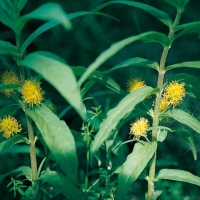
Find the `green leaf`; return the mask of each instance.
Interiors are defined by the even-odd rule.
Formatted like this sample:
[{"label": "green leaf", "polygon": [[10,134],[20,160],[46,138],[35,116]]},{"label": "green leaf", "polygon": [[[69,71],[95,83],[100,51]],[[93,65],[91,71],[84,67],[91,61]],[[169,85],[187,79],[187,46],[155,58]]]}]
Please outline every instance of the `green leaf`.
[{"label": "green leaf", "polygon": [[1,18],[0,16],[0,22],[9,27],[10,28],[12,28],[12,21],[10,17],[4,10],[1,6],[0,8],[0,14]]},{"label": "green leaf", "polygon": [[22,87],[18,84],[0,84],[0,90],[9,89],[19,89]]},{"label": "green leaf", "polygon": [[60,120],[52,111],[43,105],[34,110],[27,110],[27,114],[32,118],[40,132],[47,146],[62,170],[68,177],[73,183],[77,183],[78,163],[76,152],[75,142],[72,134],[70,130],[64,121]]},{"label": "green leaf", "polygon": [[16,136],[4,141],[0,143],[0,151],[2,151],[7,148],[10,147],[15,144],[24,142],[28,144],[29,144],[29,140],[25,137],[19,136],[21,135],[16,135]]},{"label": "green leaf", "polygon": [[173,80],[175,80],[181,83],[184,83],[185,85],[185,89],[187,94],[191,97],[195,98],[200,99],[200,91],[199,87],[196,86],[198,85],[200,81],[197,77],[191,76],[187,74],[183,73],[179,73],[181,74],[177,74],[169,79],[168,80],[170,83]]},{"label": "green leaf", "polygon": [[7,174],[0,175],[0,183],[7,177],[12,175],[15,174],[27,176],[25,177],[29,180],[31,180],[32,174],[31,168],[26,166],[22,166],[12,171],[5,173]]},{"label": "green leaf", "polygon": [[190,0],[165,0],[167,3],[173,6],[178,9],[178,10],[183,11],[185,6],[186,6],[189,1]]},{"label": "green leaf", "polygon": [[60,22],[53,20],[51,21],[50,21],[44,24],[34,31],[26,40],[23,44],[21,48],[22,50],[22,55],[26,49],[31,43],[35,39],[40,35],[46,31],[60,24]]},{"label": "green leaf", "polygon": [[169,15],[160,10],[146,4],[141,3],[132,1],[111,1],[106,3],[105,3],[97,7],[94,11],[97,11],[103,8],[112,4],[121,3],[119,4],[124,4],[129,6],[133,6],[134,7],[139,8],[147,12],[161,21],[161,22],[170,27],[172,25],[172,21]]},{"label": "green leaf", "polygon": [[[29,145],[25,145],[19,144],[21,145],[16,144],[12,146],[8,148],[7,148],[0,152],[0,154],[13,154],[17,153],[19,154],[23,153],[30,154],[30,149]],[[36,146],[35,151],[37,156],[43,158],[44,158],[43,152],[38,148]],[[30,141],[25,142],[27,143]]]},{"label": "green leaf", "polygon": [[7,41],[0,40],[0,54],[6,55],[10,55],[17,56],[18,54],[16,46],[13,45],[9,42],[5,42]]},{"label": "green leaf", "polygon": [[38,180],[47,182],[54,187],[60,191],[67,199],[74,200],[85,200],[84,196],[83,195],[79,189],[74,185],[71,182],[68,178],[63,176],[64,175],[59,174],[55,171],[53,171],[47,170]]},{"label": "green leaf", "polygon": [[72,26],[67,16],[67,15],[60,5],[56,3],[48,3],[44,4],[35,10],[19,18],[14,25],[14,29],[16,32],[20,32],[24,26],[27,21],[31,19],[48,20],[48,21],[53,20],[60,22],[63,27],[68,30],[69,30],[73,27]]},{"label": "green leaf", "polygon": [[[90,79],[94,81],[94,83],[96,82],[106,86],[108,88],[114,91],[123,95],[125,95],[126,94],[115,81],[115,80],[111,78],[111,77],[104,74],[104,72],[96,71],[95,72],[91,74],[92,75],[87,78]],[[87,69],[84,67],[79,66],[77,67],[73,67],[72,69],[75,75],[77,76],[81,76]]]},{"label": "green leaf", "polygon": [[94,139],[93,143],[92,141],[91,152],[91,161],[94,156],[96,152],[104,141],[106,141],[111,135],[112,137],[112,131],[116,129],[116,127],[120,121],[121,120],[126,116],[132,112],[135,106],[146,98],[153,90],[153,88],[145,86],[145,87],[138,89],[124,97],[118,105],[114,108],[110,110],[107,114],[107,118],[101,123],[100,128]]},{"label": "green leaf", "polygon": [[57,90],[69,103],[78,113],[84,120],[85,118],[85,108],[83,103],[82,102],[81,95],[77,85],[76,79],[70,67],[56,55],[48,52],[35,52],[26,56],[24,60],[20,64],[31,69],[35,71],[39,74],[47,81],[53,86],[57,89]]},{"label": "green leaf", "polygon": [[129,44],[138,40],[140,40],[144,42],[157,42],[163,45],[164,46],[168,46],[170,42],[168,37],[165,35],[164,34],[152,31],[150,32],[142,33],[142,34],[135,36],[130,37],[122,40],[111,45],[111,47],[106,50],[98,56],[94,62],[89,65],[86,71],[80,79],[78,83],[80,85],[101,65],[107,60],[117,53],[119,51]]},{"label": "green leaf", "polygon": [[117,65],[115,67],[105,71],[103,72],[107,74],[119,69],[126,67],[138,66],[142,66],[152,68],[158,71],[159,70],[159,66],[157,62],[153,61],[152,61],[138,57],[134,58],[131,58],[124,61],[123,61]]},{"label": "green leaf", "polygon": [[159,116],[166,116],[171,117],[177,121],[188,126],[198,133],[200,133],[200,122],[195,118],[189,114],[182,110],[178,109],[171,109],[173,110],[169,110]]},{"label": "green leaf", "polygon": [[167,71],[172,70],[170,69],[183,68],[185,67],[190,68],[195,68],[200,69],[200,61],[190,61],[192,62],[187,62],[179,63],[172,65],[167,66],[165,69]]},{"label": "green leaf", "polygon": [[19,13],[20,13],[22,9],[23,9],[26,4],[28,0],[18,0],[17,5],[17,9]]},{"label": "green leaf", "polygon": [[15,115],[18,109],[20,109],[20,106],[17,104],[10,104],[12,105],[8,105],[4,107],[0,110],[0,118],[4,117],[6,115]]},{"label": "green leaf", "polygon": [[143,142],[141,143],[136,143],[133,149],[133,151],[127,158],[124,164],[123,163],[122,171],[119,175],[118,180],[118,185],[116,191],[116,200],[123,200],[127,197],[127,193],[129,190],[132,183],[136,180],[147,165],[147,164],[152,157],[155,152],[157,148],[157,146],[156,142],[151,143]]},{"label": "green leaf", "polygon": [[183,170],[171,169],[164,169],[160,170],[158,175],[155,180],[157,181],[161,179],[171,180],[175,181],[179,181],[188,183],[200,186],[200,177],[196,176],[189,172]]},{"label": "green leaf", "polygon": [[194,137],[192,132],[185,129],[179,129],[181,130],[176,130],[175,133],[176,134],[180,137],[184,139],[184,141],[185,139],[192,152],[194,160],[196,161],[197,159],[197,149],[196,149]]}]

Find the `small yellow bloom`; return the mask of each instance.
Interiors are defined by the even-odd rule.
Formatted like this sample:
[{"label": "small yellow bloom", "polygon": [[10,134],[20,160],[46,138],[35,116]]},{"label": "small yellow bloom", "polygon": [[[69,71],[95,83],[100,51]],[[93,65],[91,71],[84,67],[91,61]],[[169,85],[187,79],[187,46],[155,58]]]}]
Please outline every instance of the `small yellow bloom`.
[{"label": "small yellow bloom", "polygon": [[162,97],[160,104],[160,111],[162,111],[169,107],[170,105],[170,103],[167,99],[163,98]]},{"label": "small yellow bloom", "polygon": [[[19,84],[20,82],[19,78],[15,72],[11,71],[6,71],[0,76],[0,80],[2,84]],[[14,91],[13,89],[3,89],[5,90],[1,90],[1,91],[7,99],[8,98],[9,98]]]},{"label": "small yellow bloom", "polygon": [[175,107],[175,106],[179,105],[185,96],[185,87],[184,89],[185,84],[183,83],[179,83],[176,81],[172,81],[165,89],[163,96],[163,99],[164,97],[165,101],[169,101],[169,104]]},{"label": "small yellow bloom", "polygon": [[145,82],[143,81],[139,78],[133,78],[135,79],[132,78],[128,80],[127,84],[128,92],[130,92],[130,93],[136,90],[145,86],[146,86]]},{"label": "small yellow bloom", "polygon": [[22,87],[21,92],[23,98],[25,103],[29,104],[29,106],[32,106],[41,104],[43,100],[43,96],[44,92],[42,90],[40,86],[40,82],[36,80],[26,80]]},{"label": "small yellow bloom", "polygon": [[16,134],[22,130],[21,126],[15,118],[11,116],[6,116],[2,119],[0,119],[0,132],[3,132],[3,137],[7,138],[7,139],[14,135],[15,134]]},{"label": "small yellow bloom", "polygon": [[141,118],[130,124],[130,134],[134,135],[135,138],[138,139],[142,136],[145,136],[147,132],[148,127],[149,129],[149,124],[148,120],[142,117]]}]

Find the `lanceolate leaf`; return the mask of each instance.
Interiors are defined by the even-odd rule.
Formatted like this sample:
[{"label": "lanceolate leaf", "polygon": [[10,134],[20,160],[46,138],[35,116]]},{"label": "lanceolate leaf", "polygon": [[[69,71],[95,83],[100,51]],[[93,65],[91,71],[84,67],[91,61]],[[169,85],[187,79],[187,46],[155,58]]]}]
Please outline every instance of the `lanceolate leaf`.
[{"label": "lanceolate leaf", "polygon": [[177,38],[184,35],[189,34],[194,34],[192,33],[200,34],[200,22],[193,22],[189,23],[183,24],[179,26],[177,26],[176,31],[182,30],[174,36],[176,37],[174,38]]},{"label": "lanceolate leaf", "polygon": [[49,109],[43,105],[34,110],[32,109],[27,111],[27,113],[33,120],[41,133],[42,136],[46,144],[57,162],[62,170],[71,181],[75,184],[77,183],[77,177],[78,163],[77,159],[75,143],[74,139],[70,130],[64,121],[62,121]]},{"label": "lanceolate leaf", "polygon": [[158,181],[156,180],[164,179],[168,180],[179,181],[188,183],[200,186],[200,177],[196,176],[189,172],[183,170],[171,169],[161,169],[159,173],[155,180]]},{"label": "lanceolate leaf", "polygon": [[166,67],[165,70],[168,71],[172,69],[181,68],[187,67],[188,68],[198,68],[199,70],[200,66],[200,61],[193,61],[189,62],[185,62],[172,65]]},{"label": "lanceolate leaf", "polygon": [[[47,22],[34,31],[26,40],[23,44],[22,47],[22,54],[30,44],[35,39],[40,35],[46,31],[60,24],[61,22],[62,24],[62,21],[52,20],[48,22]],[[111,16],[101,13],[97,12],[89,12],[81,11],[79,12],[71,13],[67,15],[69,20],[74,18],[86,15],[93,14],[101,15],[112,18]],[[116,19],[115,17],[114,19]]]},{"label": "lanceolate leaf", "polygon": [[81,95],[77,85],[76,79],[71,69],[62,59],[55,55],[51,53],[47,52],[34,52],[25,57],[25,58],[21,63],[21,65],[23,65],[35,71],[39,74],[47,81],[53,86],[57,89],[57,90],[69,103],[79,114],[82,118],[85,118],[85,113],[84,115],[85,109],[83,102],[82,104]]},{"label": "lanceolate leaf", "polygon": [[102,143],[112,135],[112,131],[115,130],[116,127],[120,121],[122,119],[131,112],[132,112],[135,106],[146,98],[153,90],[153,88],[149,87],[146,86],[146,87],[141,88],[131,93],[124,97],[120,103],[114,108],[109,111],[107,115],[107,118],[101,123],[100,128],[97,134],[96,135],[91,147],[91,157],[92,159],[96,152],[98,150]]},{"label": "lanceolate leaf", "polygon": [[0,40],[0,54],[9,55],[14,55],[14,56],[18,55],[16,46],[13,45],[9,42],[5,42],[7,41]]},{"label": "lanceolate leaf", "polygon": [[4,141],[0,143],[0,151],[1,151],[15,144],[24,142],[28,144],[29,142],[29,140],[25,137],[20,136],[22,135],[16,135],[16,136]]},{"label": "lanceolate leaf", "polygon": [[119,51],[129,44],[138,40],[140,40],[144,42],[157,42],[165,46],[169,45],[170,42],[167,36],[161,33],[160,33],[152,31],[150,32],[142,33],[142,34],[135,36],[130,37],[122,40],[111,45],[111,47],[106,50],[98,56],[94,62],[89,65],[86,71],[80,79],[79,81],[79,85],[81,85],[91,74],[107,60],[117,53]]},{"label": "lanceolate leaf", "polygon": [[133,6],[134,7],[139,8],[147,12],[155,17],[160,20],[160,21],[168,26],[171,26],[172,25],[172,21],[169,15],[160,10],[157,9],[153,7],[146,4],[141,3],[132,1],[112,1],[105,3],[99,6],[94,10],[97,11],[103,8],[112,4],[121,3],[119,4],[124,4],[129,6]]},{"label": "lanceolate leaf", "polygon": [[[124,95],[126,94],[115,81],[115,80],[111,78],[111,77],[104,74],[104,72],[96,71],[92,74],[92,75],[87,78],[93,80],[94,80],[94,84],[96,82],[106,86],[107,87],[114,91],[118,93],[122,93],[120,94]],[[80,67],[73,67],[72,69],[75,75],[77,76],[81,76],[86,70],[86,68],[84,67],[78,66]]]},{"label": "lanceolate leaf", "polygon": [[22,175],[27,176],[25,177],[29,180],[31,180],[32,174],[31,168],[26,166],[22,166],[18,168],[5,174],[1,175],[0,176],[0,184],[5,178],[14,174]]},{"label": "lanceolate leaf", "polygon": [[195,160],[197,160],[197,149],[195,145],[195,140],[193,135],[193,131],[189,131],[185,129],[179,129],[181,130],[176,130],[175,133],[176,134],[185,140],[186,140],[186,143],[187,141],[189,148],[190,146],[190,149],[192,152],[194,159]]},{"label": "lanceolate leaf", "polygon": [[72,184],[68,178],[63,176],[63,175],[56,173],[58,172],[47,170],[38,180],[42,181],[47,182],[54,187],[60,191],[67,199],[74,200],[85,200],[84,196],[83,195],[79,189],[74,185]]},{"label": "lanceolate leaf", "polygon": [[189,114],[182,110],[178,109],[172,109],[174,110],[170,110],[164,113],[163,115],[167,115],[167,116],[171,117],[177,121],[188,126],[198,133],[200,133],[200,122],[195,118]]},{"label": "lanceolate leaf", "polygon": [[0,84],[0,90],[9,89],[19,89],[22,87],[18,84]]},{"label": "lanceolate leaf", "polygon": [[146,166],[149,161],[152,157],[156,150],[157,146],[156,142],[150,143],[145,142],[143,143],[139,143],[139,142],[134,146],[133,151],[127,158],[127,159],[123,165],[122,170],[122,171],[119,175],[118,180],[118,184],[116,192],[116,200],[124,200],[126,197],[131,185],[139,176]]},{"label": "lanceolate leaf", "polygon": [[4,107],[0,110],[0,118],[4,117],[6,115],[13,115],[18,111],[16,110],[20,109],[20,106],[17,104],[10,104],[12,105],[8,105]]},{"label": "lanceolate leaf", "polygon": [[48,21],[53,20],[55,20],[61,23],[61,24],[65,29],[69,30],[73,27],[72,26],[67,16],[67,15],[60,5],[56,3],[47,3],[45,4],[44,4],[35,10],[19,18],[14,25],[14,29],[16,32],[20,32],[24,26],[27,21],[31,19],[48,20]]},{"label": "lanceolate leaf", "polygon": [[159,66],[157,62],[153,61],[152,61],[138,57],[134,58],[131,58],[124,61],[115,66],[115,67],[105,71],[103,72],[107,74],[119,69],[126,67],[138,66],[142,66],[152,68],[158,71],[159,70]]}]

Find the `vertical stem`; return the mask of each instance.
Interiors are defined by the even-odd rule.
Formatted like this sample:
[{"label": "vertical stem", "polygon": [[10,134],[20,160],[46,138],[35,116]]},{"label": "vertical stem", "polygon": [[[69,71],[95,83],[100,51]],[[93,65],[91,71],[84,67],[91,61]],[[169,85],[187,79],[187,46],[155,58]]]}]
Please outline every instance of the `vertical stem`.
[{"label": "vertical stem", "polygon": [[[159,87],[160,91],[156,96],[154,111],[153,122],[153,127],[159,126],[159,121],[160,107],[160,103],[161,101],[163,84],[165,71],[165,66],[168,53],[170,48],[173,41],[173,39],[175,28],[178,24],[179,23],[182,12],[183,11],[177,10],[177,13],[173,24],[170,28],[170,33],[169,31],[168,37],[170,41],[170,45],[166,47],[164,47],[161,57],[160,62],[159,72],[158,76],[157,87],[158,89]],[[147,198],[148,200],[152,200],[154,189],[154,182],[156,163],[156,152],[155,152],[151,160],[149,172],[148,189]],[[152,142],[157,141],[157,131],[155,128],[152,132]]]},{"label": "vertical stem", "polygon": [[[28,132],[28,136],[30,143],[30,158],[32,174],[32,179],[33,195],[33,199],[36,200],[37,198],[36,186],[34,180],[38,179],[37,178],[37,164],[35,148],[35,138],[33,129],[31,119],[27,116],[26,112],[27,108],[27,105],[25,105],[25,115],[27,127]],[[23,84],[25,80],[25,74],[24,67],[20,65],[20,61],[22,60],[21,45],[21,34],[18,32],[16,32],[16,44],[18,53],[17,64],[19,67],[21,83]]]}]

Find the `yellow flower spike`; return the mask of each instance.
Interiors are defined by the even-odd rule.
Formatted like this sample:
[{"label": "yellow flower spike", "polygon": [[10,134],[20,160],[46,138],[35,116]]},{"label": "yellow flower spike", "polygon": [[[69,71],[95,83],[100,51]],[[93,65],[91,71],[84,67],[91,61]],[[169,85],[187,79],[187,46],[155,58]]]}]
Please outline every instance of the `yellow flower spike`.
[{"label": "yellow flower spike", "polygon": [[16,134],[22,130],[21,126],[15,118],[11,116],[6,116],[2,119],[0,119],[0,132],[3,132],[3,137],[7,138],[7,139],[14,135],[15,134]]},{"label": "yellow flower spike", "polygon": [[22,87],[21,92],[23,98],[25,103],[26,103],[30,106],[33,107],[34,105],[38,105],[37,106],[41,104],[43,100],[43,96],[44,92],[42,90],[40,86],[40,82],[36,80],[26,80]]},{"label": "yellow flower spike", "polygon": [[132,78],[128,80],[127,84],[128,92],[130,92],[130,93],[136,90],[145,86],[146,86],[145,82],[143,81],[141,80],[143,79],[137,78]]},{"label": "yellow flower spike", "polygon": [[[3,84],[20,84],[20,82],[19,78],[15,72],[11,71],[5,71],[0,77],[0,82]],[[8,98],[9,98],[14,91],[13,89],[3,89],[5,90],[1,90],[1,91],[7,99]]]},{"label": "yellow flower spike", "polygon": [[140,118],[134,122],[133,121],[130,125],[130,134],[134,135],[135,138],[138,139],[142,136],[146,136],[147,130],[149,127],[149,121],[146,119],[142,117]]},{"label": "yellow flower spike", "polygon": [[172,81],[165,89],[163,96],[164,99],[169,101],[170,104],[175,107],[176,106],[180,104],[185,96],[185,87],[184,89],[185,84],[183,83],[179,83],[176,81]]}]

